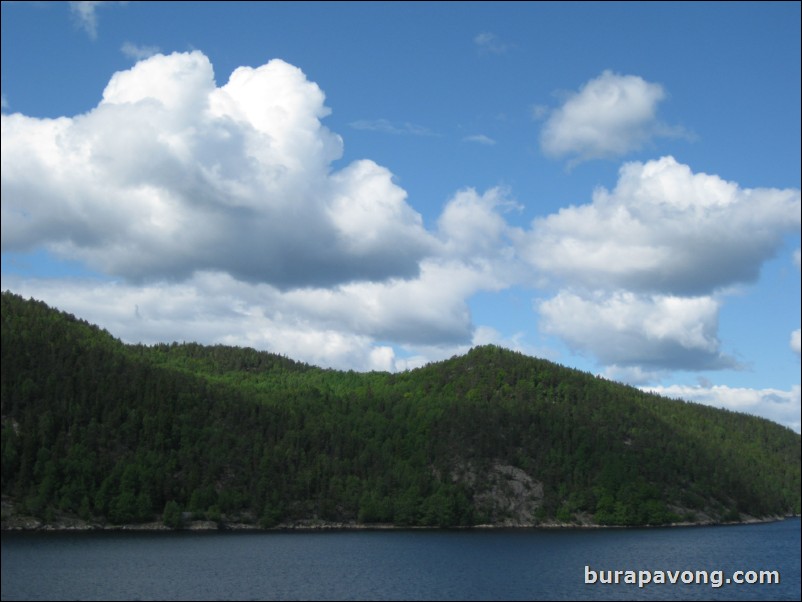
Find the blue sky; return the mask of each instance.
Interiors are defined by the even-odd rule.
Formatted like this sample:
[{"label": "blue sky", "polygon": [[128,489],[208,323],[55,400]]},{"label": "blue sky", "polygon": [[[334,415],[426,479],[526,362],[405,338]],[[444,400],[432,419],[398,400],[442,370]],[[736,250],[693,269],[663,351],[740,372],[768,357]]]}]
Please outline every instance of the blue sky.
[{"label": "blue sky", "polygon": [[245,345],[336,368],[404,370],[491,342],[659,392],[768,417],[800,431],[800,3],[226,3],[2,2],[2,288],[44,301],[102,326],[126,342],[189,341]]}]

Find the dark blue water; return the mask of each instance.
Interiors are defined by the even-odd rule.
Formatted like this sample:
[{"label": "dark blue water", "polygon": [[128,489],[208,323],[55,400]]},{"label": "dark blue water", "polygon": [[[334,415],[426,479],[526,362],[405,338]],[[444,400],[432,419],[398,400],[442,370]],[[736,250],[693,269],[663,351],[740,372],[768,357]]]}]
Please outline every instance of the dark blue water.
[{"label": "dark blue water", "polygon": [[[691,528],[570,530],[370,531],[240,533],[15,533],[2,535],[2,599],[54,600],[61,599],[198,599],[466,599],[631,599],[800,600],[800,520],[795,519],[771,524]],[[725,579],[737,571],[777,570],[781,576],[780,585],[653,585],[648,586],[585,584],[586,565],[592,570],[721,570]]]}]

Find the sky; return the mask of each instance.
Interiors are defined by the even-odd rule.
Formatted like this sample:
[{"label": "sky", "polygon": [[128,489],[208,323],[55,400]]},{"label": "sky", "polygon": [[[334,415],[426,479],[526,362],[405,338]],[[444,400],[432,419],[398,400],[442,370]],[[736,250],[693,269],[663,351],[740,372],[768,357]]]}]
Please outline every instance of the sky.
[{"label": "sky", "polygon": [[659,393],[758,415],[800,431],[800,72],[800,3],[508,3],[2,2],[2,289],[40,300],[100,326],[127,343],[186,341],[254,347],[324,367],[359,370],[407,370],[464,353],[477,344],[495,344]]}]

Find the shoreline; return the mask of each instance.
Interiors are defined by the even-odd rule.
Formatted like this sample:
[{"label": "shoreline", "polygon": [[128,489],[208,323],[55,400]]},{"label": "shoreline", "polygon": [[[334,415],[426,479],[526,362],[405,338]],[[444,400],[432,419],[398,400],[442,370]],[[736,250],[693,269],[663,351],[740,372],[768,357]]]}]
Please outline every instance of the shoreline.
[{"label": "shoreline", "polygon": [[800,515],[757,517],[749,516],[740,521],[726,522],[708,520],[693,522],[681,522],[658,525],[603,525],[589,522],[575,523],[544,522],[538,524],[508,523],[445,527],[431,526],[404,526],[385,523],[365,523],[326,521],[311,519],[278,524],[274,527],[264,528],[252,524],[232,522],[218,522],[202,520],[191,521],[179,529],[170,528],[160,521],[133,524],[113,525],[74,519],[67,519],[53,523],[46,523],[34,517],[15,516],[3,519],[0,529],[2,533],[25,532],[50,532],[54,533],[73,532],[252,532],[293,532],[427,530],[487,530],[508,529],[525,530],[586,529],[651,529],[689,527],[725,526],[772,523],[800,517]]}]

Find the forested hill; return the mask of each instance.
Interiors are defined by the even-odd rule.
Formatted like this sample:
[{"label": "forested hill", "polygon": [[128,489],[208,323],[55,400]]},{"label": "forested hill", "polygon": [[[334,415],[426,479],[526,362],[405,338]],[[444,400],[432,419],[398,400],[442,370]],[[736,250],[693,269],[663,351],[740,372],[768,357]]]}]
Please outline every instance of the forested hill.
[{"label": "forested hill", "polygon": [[178,344],[152,346],[124,345],[103,330],[38,302],[2,293],[2,487],[5,526],[10,526],[9,509],[52,523],[74,516],[96,525],[162,521],[173,527],[190,518],[267,527],[307,520],[408,525],[438,525],[590,523],[628,525],[765,517],[800,512],[800,435],[767,420],[665,398],[493,346],[477,347],[466,355],[404,373],[360,373],[318,369],[269,353],[231,347]]}]

